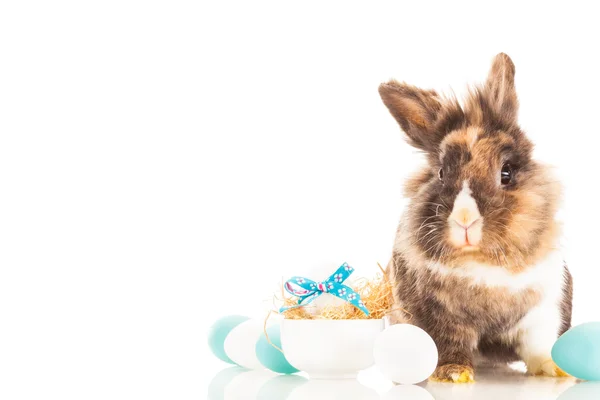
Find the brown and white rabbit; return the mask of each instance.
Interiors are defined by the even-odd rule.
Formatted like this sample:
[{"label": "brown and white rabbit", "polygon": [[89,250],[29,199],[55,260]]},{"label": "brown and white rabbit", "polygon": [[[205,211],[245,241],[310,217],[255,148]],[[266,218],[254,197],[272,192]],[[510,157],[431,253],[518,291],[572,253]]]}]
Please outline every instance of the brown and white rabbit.
[{"label": "brown and white rabbit", "polygon": [[531,375],[566,376],[551,360],[551,349],[557,337],[570,327],[572,306],[572,278],[558,250],[559,226],[555,220],[561,189],[549,169],[532,159],[533,145],[520,128],[517,121],[518,102],[514,84],[515,66],[507,54],[497,54],[485,85],[472,88],[461,106],[455,98],[446,98],[431,90],[425,90],[393,80],[379,86],[381,98],[406,135],[410,144],[426,153],[427,166],[408,180],[405,190],[410,202],[398,229],[388,272],[395,285],[394,296],[396,305],[406,311],[395,315],[392,322],[408,322],[422,328],[432,336],[439,349],[439,364],[431,379],[452,382],[469,382],[474,380],[474,359],[481,357],[502,361],[524,360]]}]

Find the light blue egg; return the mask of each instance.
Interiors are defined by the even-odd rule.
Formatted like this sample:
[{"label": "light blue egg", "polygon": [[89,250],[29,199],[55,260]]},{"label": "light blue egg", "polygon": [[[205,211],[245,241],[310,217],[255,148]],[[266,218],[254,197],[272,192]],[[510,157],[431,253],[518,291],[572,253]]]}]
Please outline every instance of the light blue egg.
[{"label": "light blue egg", "polygon": [[600,322],[590,322],[572,328],[560,337],[555,344],[552,350],[552,357],[555,363],[562,369],[569,374],[580,379],[594,381],[600,381]]},{"label": "light blue egg", "polygon": [[224,345],[225,339],[231,330],[243,322],[249,319],[249,317],[237,315],[231,315],[220,319],[213,324],[209,331],[208,338],[208,343],[209,347],[215,356],[223,361],[232,364],[236,364],[225,354]]},{"label": "light blue egg", "polygon": [[[262,333],[256,344],[256,354],[259,361],[267,368],[275,372],[285,374],[291,374],[299,371],[290,364],[282,352],[272,346],[267,340],[266,336]],[[281,349],[280,326],[277,324],[267,328],[267,333],[271,342]]]}]

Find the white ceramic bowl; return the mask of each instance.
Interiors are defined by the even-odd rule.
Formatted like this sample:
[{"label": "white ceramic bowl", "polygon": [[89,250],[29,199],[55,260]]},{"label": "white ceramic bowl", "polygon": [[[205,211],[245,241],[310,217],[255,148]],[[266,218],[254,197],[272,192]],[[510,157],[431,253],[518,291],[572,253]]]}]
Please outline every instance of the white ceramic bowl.
[{"label": "white ceramic bowl", "polygon": [[294,367],[309,374],[312,379],[354,379],[359,371],[372,366],[374,362],[373,351],[375,339],[384,328],[384,320],[294,320],[284,319],[281,324],[281,338],[282,348],[286,358]]}]

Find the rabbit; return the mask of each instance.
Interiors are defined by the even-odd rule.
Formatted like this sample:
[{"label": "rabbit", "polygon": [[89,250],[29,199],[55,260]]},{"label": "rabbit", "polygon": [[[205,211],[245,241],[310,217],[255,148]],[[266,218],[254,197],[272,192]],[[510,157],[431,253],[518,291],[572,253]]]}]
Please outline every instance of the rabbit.
[{"label": "rabbit", "polygon": [[571,275],[559,251],[560,225],[555,219],[561,196],[561,186],[549,168],[532,158],[533,145],[517,123],[518,101],[514,83],[515,67],[508,55],[501,53],[495,57],[485,83],[470,88],[463,102],[459,103],[455,96],[446,96],[393,80],[379,85],[379,93],[386,107],[404,132],[408,143],[425,153],[426,165],[407,180],[404,190],[409,202],[397,230],[392,256],[386,271],[394,285],[395,310],[390,323],[411,323],[425,330],[434,340],[438,348],[439,363],[430,380],[458,383],[473,382],[476,359],[491,362],[524,361],[529,374],[557,377],[567,376],[551,359],[551,350],[556,338],[571,327],[573,284]]}]

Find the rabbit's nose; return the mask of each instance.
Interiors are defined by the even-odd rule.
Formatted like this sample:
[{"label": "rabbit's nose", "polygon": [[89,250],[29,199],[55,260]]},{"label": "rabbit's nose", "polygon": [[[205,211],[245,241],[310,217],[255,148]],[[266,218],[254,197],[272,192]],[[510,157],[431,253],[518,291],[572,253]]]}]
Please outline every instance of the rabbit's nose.
[{"label": "rabbit's nose", "polygon": [[472,212],[474,211],[466,208],[463,208],[457,212],[452,214],[452,220],[458,225],[464,229],[467,230],[479,220],[480,216],[478,212]]},{"label": "rabbit's nose", "polygon": [[462,190],[458,194],[454,202],[453,208],[448,220],[449,223],[454,223],[466,230],[470,228],[474,223],[478,221],[481,217],[477,204],[472,195],[471,189],[469,188],[468,181],[464,181]]}]

